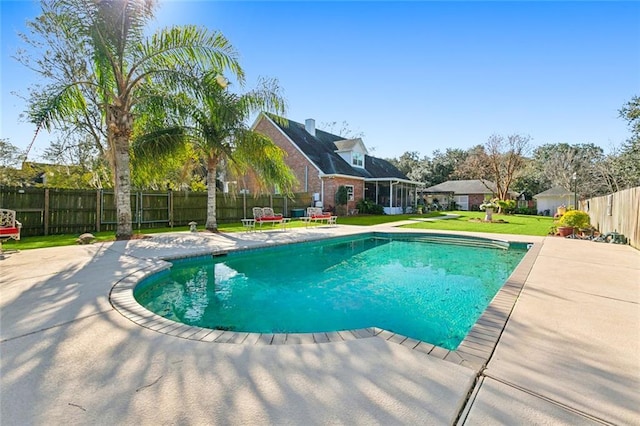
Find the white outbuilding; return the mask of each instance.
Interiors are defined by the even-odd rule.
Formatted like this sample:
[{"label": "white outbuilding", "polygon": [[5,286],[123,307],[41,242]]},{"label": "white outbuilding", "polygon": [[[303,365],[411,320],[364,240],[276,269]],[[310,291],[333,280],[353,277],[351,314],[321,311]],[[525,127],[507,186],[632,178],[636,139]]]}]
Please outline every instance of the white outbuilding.
[{"label": "white outbuilding", "polygon": [[552,216],[556,214],[558,207],[566,207],[573,206],[574,202],[574,193],[560,186],[556,186],[533,196],[537,203],[537,207],[538,213],[548,216]]}]

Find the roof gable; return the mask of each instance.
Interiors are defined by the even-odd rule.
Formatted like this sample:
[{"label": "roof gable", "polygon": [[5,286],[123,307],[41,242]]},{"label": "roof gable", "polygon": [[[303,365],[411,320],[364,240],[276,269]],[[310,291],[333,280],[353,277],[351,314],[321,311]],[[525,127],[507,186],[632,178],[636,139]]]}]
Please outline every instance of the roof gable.
[{"label": "roof gable", "polygon": [[339,152],[343,152],[354,151],[359,152],[363,154],[368,154],[368,151],[361,138],[357,138],[353,139],[347,139],[334,142],[334,144]]},{"label": "roof gable", "polygon": [[341,150],[346,151],[356,148],[358,152],[367,153],[366,147],[360,138],[349,139],[317,129],[315,131],[315,137],[306,131],[305,125],[291,120],[266,113],[273,123],[301,150],[304,155],[320,169],[322,173],[329,175],[338,174],[363,178],[392,178],[407,179],[405,175],[390,163],[384,160],[365,155],[365,168],[353,167],[337,153]]}]

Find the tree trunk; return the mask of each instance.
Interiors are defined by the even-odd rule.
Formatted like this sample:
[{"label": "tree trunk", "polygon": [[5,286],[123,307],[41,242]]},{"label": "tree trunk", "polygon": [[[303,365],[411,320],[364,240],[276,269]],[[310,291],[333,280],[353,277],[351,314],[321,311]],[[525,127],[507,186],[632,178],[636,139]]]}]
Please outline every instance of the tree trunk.
[{"label": "tree trunk", "polygon": [[107,112],[108,137],[112,142],[110,145],[114,151],[113,163],[115,180],[114,187],[116,206],[117,222],[116,239],[120,240],[132,238],[132,215],[130,195],[131,191],[129,140],[131,134],[132,124],[131,114],[113,105],[108,107]]},{"label": "tree trunk", "polygon": [[129,239],[132,235],[132,215],[130,194],[131,192],[131,182],[130,178],[128,140],[122,137],[117,137],[115,144],[115,154],[114,158],[115,168],[115,191],[117,222],[116,239]]},{"label": "tree trunk", "polygon": [[216,214],[216,173],[218,161],[216,157],[210,157],[207,161],[207,218],[205,228],[212,232],[218,232]]}]

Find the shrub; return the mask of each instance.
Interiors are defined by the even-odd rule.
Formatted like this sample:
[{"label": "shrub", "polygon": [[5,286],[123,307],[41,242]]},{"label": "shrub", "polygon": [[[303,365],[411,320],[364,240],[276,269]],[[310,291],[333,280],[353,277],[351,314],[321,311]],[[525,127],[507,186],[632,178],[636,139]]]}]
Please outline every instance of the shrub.
[{"label": "shrub", "polygon": [[368,200],[362,199],[357,202],[356,208],[359,210],[359,213],[364,214],[369,214],[380,215],[384,214],[384,207],[376,204]]},{"label": "shrub", "polygon": [[376,204],[373,204],[370,209],[368,213],[370,214],[377,215],[381,215],[385,214],[384,211],[384,206]]},{"label": "shrub", "polygon": [[370,201],[365,199],[361,199],[356,203],[356,207],[359,211],[359,213],[368,213],[370,207],[374,204]]},{"label": "shrub", "polygon": [[589,215],[585,212],[578,210],[570,210],[563,214],[558,221],[558,226],[561,226],[577,228],[586,228],[590,226],[590,219]]},{"label": "shrub", "polygon": [[526,208],[522,207],[524,208],[517,208],[515,211],[516,214],[527,215],[538,215],[537,209],[535,208]]},{"label": "shrub", "polygon": [[348,201],[348,195],[347,188],[344,186],[339,186],[335,194],[335,201],[336,205],[346,205]]},{"label": "shrub", "polygon": [[498,200],[497,202],[500,207],[501,207],[502,211],[502,213],[507,214],[512,214],[515,212],[516,206],[516,201],[514,200]]},{"label": "shrub", "polygon": [[495,198],[491,199],[487,198],[479,207],[482,212],[488,208],[492,208],[495,210],[499,208],[501,209],[501,213],[506,214],[514,214],[516,207],[516,201],[512,200],[500,200],[499,198]]}]

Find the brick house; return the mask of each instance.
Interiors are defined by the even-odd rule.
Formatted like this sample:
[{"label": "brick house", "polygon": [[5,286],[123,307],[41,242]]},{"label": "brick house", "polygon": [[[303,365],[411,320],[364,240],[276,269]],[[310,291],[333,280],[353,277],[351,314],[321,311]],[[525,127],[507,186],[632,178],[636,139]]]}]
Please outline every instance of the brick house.
[{"label": "brick house", "polygon": [[427,188],[421,189],[421,193],[427,205],[431,205],[434,200],[438,200],[438,204],[448,206],[450,202],[455,202],[459,210],[478,210],[478,206],[483,203],[486,198],[493,198],[496,191],[496,187],[495,182],[478,180],[451,180]]},{"label": "brick house", "polygon": [[[416,207],[416,189],[421,183],[410,180],[388,161],[368,155],[368,151],[361,138],[348,139],[315,128],[315,120],[309,118],[303,124],[270,114],[260,113],[251,129],[268,136],[287,153],[286,161],[298,180],[298,185],[293,192],[307,192],[312,194],[316,206],[321,206],[326,210],[335,209],[335,193],[340,186],[346,186],[348,194],[347,212],[354,211],[359,200],[366,199],[384,207],[387,214],[398,214]],[[246,188],[251,192],[254,188]]]}]

